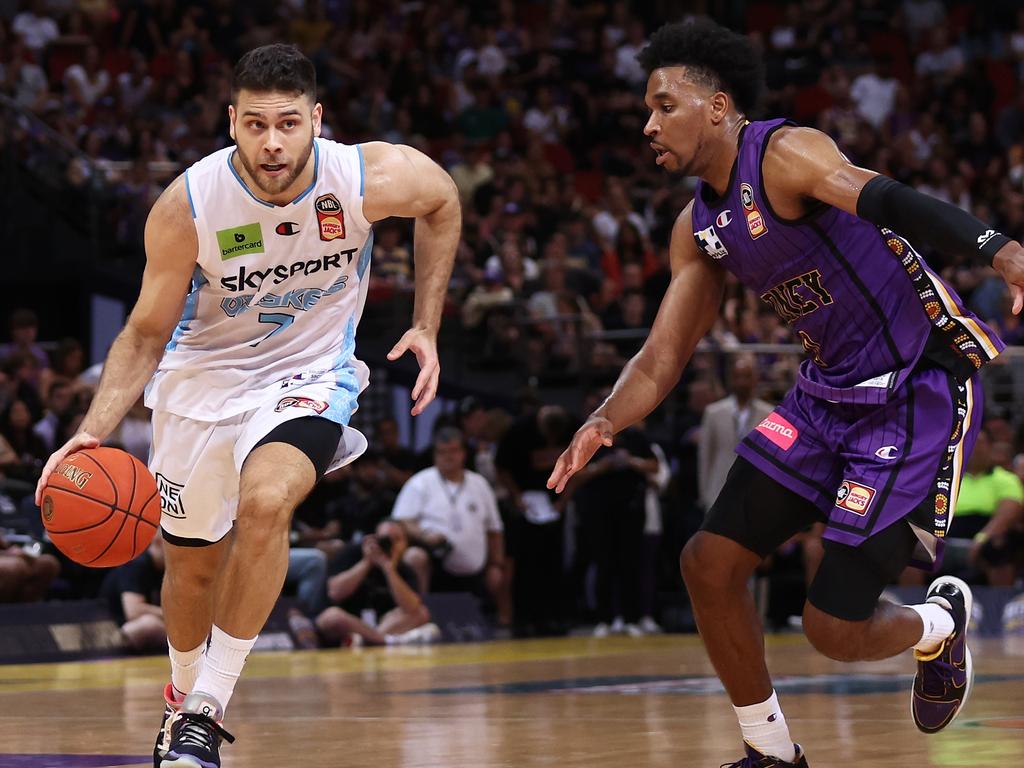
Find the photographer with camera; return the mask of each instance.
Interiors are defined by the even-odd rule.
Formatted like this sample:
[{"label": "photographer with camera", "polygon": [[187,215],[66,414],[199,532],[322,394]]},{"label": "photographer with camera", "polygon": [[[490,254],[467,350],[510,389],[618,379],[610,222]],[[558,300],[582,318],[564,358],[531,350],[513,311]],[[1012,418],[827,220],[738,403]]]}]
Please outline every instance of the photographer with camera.
[{"label": "photographer with camera", "polygon": [[438,627],[429,622],[429,612],[415,589],[416,575],[401,559],[408,548],[408,536],[404,524],[395,520],[384,520],[376,527],[376,534],[364,537],[361,542],[347,545],[332,564],[332,575],[327,580],[327,596],[332,605],[317,616],[316,627],[326,644],[337,644],[349,640],[357,646],[364,643],[373,645],[400,644],[436,641],[441,636]]}]

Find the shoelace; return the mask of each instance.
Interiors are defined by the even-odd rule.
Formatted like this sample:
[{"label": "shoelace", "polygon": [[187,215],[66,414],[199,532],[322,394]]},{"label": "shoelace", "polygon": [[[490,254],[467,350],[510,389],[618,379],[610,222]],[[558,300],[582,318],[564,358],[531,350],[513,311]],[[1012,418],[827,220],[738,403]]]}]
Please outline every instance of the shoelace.
[{"label": "shoelace", "polygon": [[183,744],[211,750],[215,747],[215,737],[218,736],[230,743],[234,742],[235,738],[218,724],[206,716],[190,713],[180,713],[179,717],[184,721],[175,737]]}]

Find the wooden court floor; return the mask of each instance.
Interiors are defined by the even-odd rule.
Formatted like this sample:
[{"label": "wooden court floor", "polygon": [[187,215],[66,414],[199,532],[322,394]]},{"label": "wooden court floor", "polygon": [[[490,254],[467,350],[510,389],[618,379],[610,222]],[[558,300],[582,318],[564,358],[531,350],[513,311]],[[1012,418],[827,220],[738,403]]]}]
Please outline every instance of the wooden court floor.
[{"label": "wooden court floor", "polygon": [[[226,725],[238,742],[223,749],[225,768],[371,768],[537,766],[706,768],[737,760],[741,750],[734,716],[694,636],[664,636],[644,638],[566,639],[432,647],[254,654],[229,710]],[[795,738],[806,746],[811,768],[858,766],[929,767],[1024,766],[1024,650],[1000,641],[974,644],[978,678],[969,707],[956,724],[938,736],[919,735],[909,718],[910,655],[882,663],[842,665],[818,657],[801,637],[787,636],[768,640],[769,661]],[[164,658],[87,663],[0,667],[0,768],[146,768],[162,707],[161,691],[167,672]]]}]

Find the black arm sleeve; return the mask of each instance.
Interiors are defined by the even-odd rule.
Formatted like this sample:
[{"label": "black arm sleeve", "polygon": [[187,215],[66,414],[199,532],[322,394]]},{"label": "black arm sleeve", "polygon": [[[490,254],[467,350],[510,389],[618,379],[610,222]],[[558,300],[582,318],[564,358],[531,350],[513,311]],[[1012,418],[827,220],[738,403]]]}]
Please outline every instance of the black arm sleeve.
[{"label": "black arm sleeve", "polygon": [[989,227],[972,215],[955,206],[928,196],[880,174],[866,183],[860,194],[857,204],[857,215],[878,226],[886,227],[915,243],[926,243],[940,253],[975,258],[980,252],[991,262],[997,251],[1010,241],[1008,237]]}]

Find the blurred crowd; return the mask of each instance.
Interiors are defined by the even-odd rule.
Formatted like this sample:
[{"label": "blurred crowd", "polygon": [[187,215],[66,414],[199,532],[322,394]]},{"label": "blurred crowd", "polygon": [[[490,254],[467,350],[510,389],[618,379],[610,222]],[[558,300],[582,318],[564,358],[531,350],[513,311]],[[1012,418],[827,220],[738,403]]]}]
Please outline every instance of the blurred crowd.
[{"label": "blurred crowd", "polygon": [[[126,250],[140,260],[144,216],[164,185],[192,162],[228,143],[226,106],[232,62],[253,45],[294,41],[316,63],[326,136],[349,143],[377,139],[415,144],[443,164],[455,179],[464,208],[464,233],[452,282],[448,322],[481,370],[525,371],[540,384],[587,379],[595,398],[642,342],[669,279],[668,239],[674,219],[692,196],[692,180],[667,178],[658,171],[643,136],[645,77],[634,56],[657,24],[674,19],[670,3],[589,2],[491,3],[307,0],[189,3],[182,0],[27,0],[0,17],[0,90],[78,149],[58,168],[27,120],[8,136],[25,166],[61,179],[69,195],[102,194],[104,219]],[[489,483],[498,511],[474,545],[480,570],[474,588],[496,622],[530,632],[560,631],[567,622],[591,621],[603,632],[655,626],[657,591],[680,588],[674,557],[699,520],[716,459],[707,455],[708,405],[729,396],[748,412],[757,394],[774,401],[791,382],[796,357],[763,349],[736,372],[731,353],[745,343],[791,343],[791,332],[759,297],[732,281],[705,353],[691,366],[669,440],[652,441],[641,432],[569,501],[547,497],[540,479],[580,414],[551,411],[525,399],[519,412],[480,408],[456,416],[468,465]],[[757,117],[786,116],[829,133],[852,160],[965,208],[1015,238],[1024,240],[1024,13],[1013,2],[974,3],[934,0],[807,0],[803,2],[706,2],[705,10],[725,12],[757,42],[767,62],[768,94]],[[411,477],[443,459],[405,455],[384,420],[369,429],[376,452],[323,483],[297,517],[296,547],[324,552],[327,583],[354,568],[384,573],[386,562],[402,562],[414,592],[425,591],[453,554],[416,519],[379,532]],[[75,429],[97,380],[74,338],[38,348],[31,312],[9,315],[9,344],[0,349],[0,470],[6,499],[22,499],[47,452]],[[927,254],[971,306],[1013,345],[1024,340],[1000,280],[990,268]],[[377,227],[370,301],[383,302],[413,290],[412,231],[406,222],[388,221]],[[991,464],[1017,477],[1018,425],[996,416]],[[114,439],[146,458],[146,413],[140,405]],[[323,618],[327,636],[352,636],[363,607]],[[633,515],[603,519],[601,499],[620,492]],[[553,604],[526,604],[521,597],[539,589]],[[422,617],[412,600],[388,609]],[[384,553],[379,537],[409,540]],[[305,612],[317,621],[326,607],[308,604]],[[544,591],[561,573],[566,589]],[[985,578],[976,558],[963,565]],[[436,492],[462,482],[441,478]]]}]

